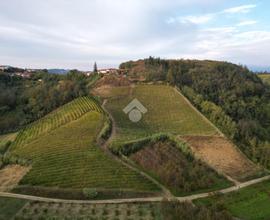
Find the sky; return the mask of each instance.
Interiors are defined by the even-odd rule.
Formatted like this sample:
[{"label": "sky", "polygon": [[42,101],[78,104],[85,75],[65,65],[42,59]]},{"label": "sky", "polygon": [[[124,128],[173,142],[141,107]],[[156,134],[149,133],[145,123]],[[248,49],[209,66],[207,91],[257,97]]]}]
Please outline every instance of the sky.
[{"label": "sky", "polygon": [[135,60],[152,56],[170,59],[204,59],[221,60],[263,69],[270,66],[270,1],[265,0],[135,0],[6,0],[0,0],[0,64],[32,68],[64,68],[69,69],[92,70],[95,60],[99,68],[116,67],[122,62],[130,60]]}]

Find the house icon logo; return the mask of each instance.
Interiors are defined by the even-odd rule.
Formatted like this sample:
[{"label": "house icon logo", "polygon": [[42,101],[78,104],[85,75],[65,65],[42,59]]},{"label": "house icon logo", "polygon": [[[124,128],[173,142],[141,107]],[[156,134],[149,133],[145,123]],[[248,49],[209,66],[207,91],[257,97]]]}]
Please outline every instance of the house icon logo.
[{"label": "house icon logo", "polygon": [[147,110],[135,97],[123,110],[123,112],[126,114],[128,114],[130,120],[135,123],[140,121],[142,117],[142,114],[144,114],[148,111]]}]

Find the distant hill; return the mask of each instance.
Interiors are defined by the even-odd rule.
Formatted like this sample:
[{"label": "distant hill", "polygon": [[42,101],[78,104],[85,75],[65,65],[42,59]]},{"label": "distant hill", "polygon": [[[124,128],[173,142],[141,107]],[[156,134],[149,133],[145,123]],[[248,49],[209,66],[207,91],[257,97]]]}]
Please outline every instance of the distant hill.
[{"label": "distant hill", "polygon": [[48,73],[55,74],[67,74],[69,71],[70,70],[62,69],[48,69]]},{"label": "distant hill", "polygon": [[255,72],[270,72],[270,66],[248,66],[249,69]]}]

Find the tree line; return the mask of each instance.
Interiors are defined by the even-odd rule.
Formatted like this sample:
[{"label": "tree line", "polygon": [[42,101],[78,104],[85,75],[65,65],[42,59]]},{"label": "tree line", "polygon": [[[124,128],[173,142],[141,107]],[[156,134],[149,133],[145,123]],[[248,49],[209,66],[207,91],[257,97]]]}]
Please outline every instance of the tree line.
[{"label": "tree line", "polygon": [[88,85],[92,78],[88,78],[82,73],[76,70],[72,70],[66,75],[49,74],[46,70],[35,72],[30,78],[24,78],[17,76],[13,76],[8,73],[0,73],[0,133],[6,133],[11,131],[15,131],[27,124],[41,117],[62,105],[78,97],[88,95],[89,93]]}]

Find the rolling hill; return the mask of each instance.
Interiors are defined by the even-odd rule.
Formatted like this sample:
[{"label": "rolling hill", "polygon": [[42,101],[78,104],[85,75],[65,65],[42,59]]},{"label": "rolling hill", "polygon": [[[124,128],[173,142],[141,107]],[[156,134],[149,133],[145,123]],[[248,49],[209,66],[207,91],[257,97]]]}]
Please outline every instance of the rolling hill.
[{"label": "rolling hill", "polygon": [[154,184],[139,174],[133,171],[106,155],[96,144],[96,138],[102,127],[105,120],[104,113],[95,101],[89,98],[79,98],[53,112],[36,122],[30,125],[18,135],[14,145],[13,144],[9,152],[10,157],[22,158],[31,161],[31,169],[23,178],[20,183],[22,189],[24,185],[80,189],[87,188],[91,188],[115,190],[115,189],[139,191],[159,191],[160,189]]}]

